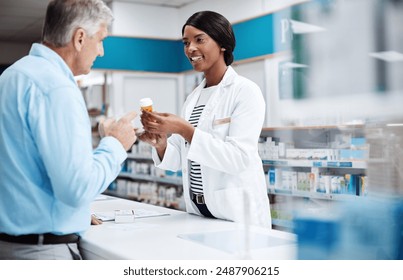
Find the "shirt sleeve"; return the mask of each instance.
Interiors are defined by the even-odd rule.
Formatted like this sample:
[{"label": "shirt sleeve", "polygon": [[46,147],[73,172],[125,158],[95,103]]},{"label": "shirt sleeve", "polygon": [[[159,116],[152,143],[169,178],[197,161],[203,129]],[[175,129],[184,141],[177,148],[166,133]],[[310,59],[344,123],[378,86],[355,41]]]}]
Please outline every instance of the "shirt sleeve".
[{"label": "shirt sleeve", "polygon": [[30,121],[32,133],[45,170],[51,183],[53,192],[55,197],[66,204],[75,207],[82,205],[91,201],[99,194],[104,191],[120,172],[121,166],[127,155],[125,150],[118,140],[112,137],[106,137],[101,140],[99,146],[94,150],[92,146],[91,127],[85,103],[78,88],[67,86],[53,90],[49,93],[44,94],[40,92],[32,95],[30,114]]},{"label": "shirt sleeve", "polygon": [[168,138],[168,140],[167,147],[165,152],[164,157],[161,161],[155,148],[153,148],[152,152],[152,156],[156,167],[160,168],[165,170],[176,171],[181,169],[181,140],[179,135],[173,135]]}]

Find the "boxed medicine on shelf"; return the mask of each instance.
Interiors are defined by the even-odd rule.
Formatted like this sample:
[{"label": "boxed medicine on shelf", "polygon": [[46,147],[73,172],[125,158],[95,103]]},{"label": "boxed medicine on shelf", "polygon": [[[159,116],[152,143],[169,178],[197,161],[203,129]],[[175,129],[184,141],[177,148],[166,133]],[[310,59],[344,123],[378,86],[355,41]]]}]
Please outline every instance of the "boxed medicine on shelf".
[{"label": "boxed medicine on shelf", "polygon": [[319,126],[263,128],[258,148],[267,177],[267,187],[271,205],[273,226],[287,230],[293,229],[293,218],[296,212],[305,211],[316,213],[330,211],[332,203],[355,200],[362,196],[367,194],[367,179],[366,174],[369,146],[366,140],[364,126]]},{"label": "boxed medicine on shelf", "polygon": [[[259,150],[267,175],[268,189],[269,193],[285,193],[318,198],[332,199],[336,194],[365,195],[366,191],[366,161],[368,157],[368,144],[366,143],[363,126],[313,126],[309,127],[289,127],[267,128],[263,129],[259,145]],[[324,196],[312,195],[312,194],[328,194]]]},{"label": "boxed medicine on shelf", "polygon": [[122,166],[122,169],[117,179],[111,184],[106,192],[107,194],[152,204],[181,210],[185,209],[183,198],[182,177],[181,172],[174,172],[162,170],[156,167],[151,157],[151,146],[142,142],[137,142],[128,154],[128,157]]}]

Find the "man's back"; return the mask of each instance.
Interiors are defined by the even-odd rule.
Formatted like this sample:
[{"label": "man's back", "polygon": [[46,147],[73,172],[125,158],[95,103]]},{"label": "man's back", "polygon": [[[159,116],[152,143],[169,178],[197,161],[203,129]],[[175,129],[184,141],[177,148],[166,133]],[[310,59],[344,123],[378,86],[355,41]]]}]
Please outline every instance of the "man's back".
[{"label": "man's back", "polygon": [[[32,49],[31,54],[18,61],[6,70],[0,77],[0,126],[2,132],[0,138],[0,153],[2,157],[0,164],[0,190],[2,194],[0,198],[0,209],[3,213],[13,208],[13,217],[6,215],[0,216],[0,232],[18,234],[49,232],[61,231],[59,222],[64,224],[68,221],[58,221],[64,211],[72,212],[69,205],[55,203],[55,181],[48,172],[49,165],[58,168],[65,169],[62,163],[66,160],[70,161],[72,156],[64,160],[59,157],[61,151],[53,148],[52,140],[56,137],[60,149],[68,150],[67,146],[75,139],[69,139],[65,126],[70,122],[68,117],[64,116],[66,120],[61,123],[57,115],[64,110],[79,110],[72,120],[87,121],[88,129],[90,125],[87,119],[85,105],[80,92],[76,86],[71,72],[61,58],[54,52],[39,44],[35,44]],[[83,223],[77,217],[67,218],[75,222],[74,230],[83,230]],[[54,174],[65,172],[67,170],[55,170]],[[59,106],[61,102],[67,102],[64,107]],[[89,141],[82,141],[83,146]],[[25,205],[22,207],[15,207],[15,205]],[[76,104],[78,108],[72,109]]]}]

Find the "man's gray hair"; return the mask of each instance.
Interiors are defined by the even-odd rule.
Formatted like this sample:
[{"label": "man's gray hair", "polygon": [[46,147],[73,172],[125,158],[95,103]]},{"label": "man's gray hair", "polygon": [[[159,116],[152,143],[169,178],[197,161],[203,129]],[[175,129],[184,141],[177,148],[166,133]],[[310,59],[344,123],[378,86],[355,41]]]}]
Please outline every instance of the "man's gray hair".
[{"label": "man's gray hair", "polygon": [[109,26],[113,19],[112,12],[102,0],[53,0],[48,5],[42,33],[42,42],[47,43],[56,47],[61,47],[65,46],[70,42],[75,31],[79,28],[84,29],[89,37],[95,36],[102,24]]}]

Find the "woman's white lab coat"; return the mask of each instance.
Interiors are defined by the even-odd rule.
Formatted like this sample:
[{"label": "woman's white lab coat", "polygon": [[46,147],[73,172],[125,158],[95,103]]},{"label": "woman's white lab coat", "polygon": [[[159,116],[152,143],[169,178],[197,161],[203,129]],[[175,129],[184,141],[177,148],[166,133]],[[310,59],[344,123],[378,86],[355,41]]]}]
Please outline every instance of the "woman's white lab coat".
[{"label": "woman's white lab coat", "polygon": [[[265,116],[265,102],[260,89],[255,83],[239,75],[229,66],[216,91],[210,97],[200,117],[198,125],[194,133],[191,144],[187,144],[181,136],[175,134],[168,138],[168,145],[162,162],[153,148],[153,158],[157,167],[173,171],[182,170],[183,178],[184,197],[187,212],[201,215],[190,199],[189,174],[189,161],[192,160],[200,164],[204,191],[205,202],[210,212],[217,218],[267,227],[271,227],[270,209],[262,163],[258,153],[258,142]],[[187,98],[182,111],[182,117],[188,120],[206,82],[204,80]]]}]

